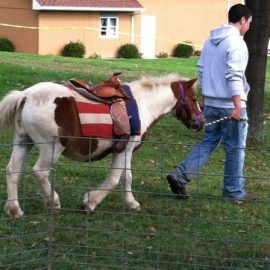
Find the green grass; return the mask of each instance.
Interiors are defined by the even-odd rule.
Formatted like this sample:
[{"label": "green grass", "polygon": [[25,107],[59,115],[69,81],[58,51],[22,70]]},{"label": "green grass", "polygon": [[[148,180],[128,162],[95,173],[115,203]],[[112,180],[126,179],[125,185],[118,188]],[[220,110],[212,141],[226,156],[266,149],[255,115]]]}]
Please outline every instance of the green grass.
[{"label": "green grass", "polygon": [[[270,171],[269,161],[270,155],[270,123],[266,123],[264,132],[266,142],[264,146],[247,148],[245,170],[247,191],[251,191],[261,197],[258,202],[238,206],[222,201],[220,195],[222,186],[224,154],[222,149],[217,149],[201,172],[188,187],[191,198],[185,201],[176,200],[169,191],[165,176],[178,162],[184,158],[190,149],[201,137],[202,133],[194,133],[186,129],[172,117],[166,117],[151,130],[143,147],[133,155],[133,189],[135,197],[141,204],[141,211],[137,213],[131,212],[124,208],[120,186],[107,197],[91,216],[86,216],[79,211],[84,191],[97,187],[106,176],[110,163],[110,157],[92,164],[74,162],[62,157],[59,161],[53,179],[61,200],[63,210],[57,215],[49,213],[43,206],[41,196],[30,172],[37,155],[35,148],[30,157],[22,177],[19,190],[20,202],[25,211],[25,218],[18,220],[8,219],[3,210],[6,198],[5,167],[10,157],[12,137],[10,132],[2,132],[0,138],[0,270],[28,269],[78,270],[137,269],[160,269],[164,270],[177,269],[265,269],[270,269],[270,221],[269,217],[270,207],[269,179]],[[10,53],[0,53],[0,97],[13,89],[22,89],[40,81],[54,81],[60,83],[74,77],[97,83],[107,78],[115,71],[123,71],[122,81],[130,81],[147,74],[159,75],[174,72],[191,78],[196,77],[195,66],[197,59],[124,60],[120,59],[104,60],[75,59],[59,57],[26,55]],[[266,76],[265,109],[266,117],[270,112],[270,68],[269,63]]]}]

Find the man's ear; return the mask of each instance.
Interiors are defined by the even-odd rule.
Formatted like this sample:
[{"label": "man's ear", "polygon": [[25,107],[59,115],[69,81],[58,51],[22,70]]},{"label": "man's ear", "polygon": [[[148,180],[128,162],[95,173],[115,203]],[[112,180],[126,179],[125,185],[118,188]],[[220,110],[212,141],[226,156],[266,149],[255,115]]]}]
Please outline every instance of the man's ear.
[{"label": "man's ear", "polygon": [[241,23],[239,24],[244,24],[246,22],[246,18],[244,16],[242,17],[241,18],[239,22]]}]

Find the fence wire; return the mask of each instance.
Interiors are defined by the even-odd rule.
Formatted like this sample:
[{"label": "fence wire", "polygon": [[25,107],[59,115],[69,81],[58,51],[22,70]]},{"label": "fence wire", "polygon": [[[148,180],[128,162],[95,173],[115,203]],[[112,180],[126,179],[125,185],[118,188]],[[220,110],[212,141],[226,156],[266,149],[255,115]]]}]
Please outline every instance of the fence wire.
[{"label": "fence wire", "polygon": [[[10,218],[1,209],[0,224],[0,269],[10,270],[23,269],[31,270],[44,269],[55,270],[59,269],[94,270],[131,269],[149,270],[192,269],[202,270],[207,269],[270,269],[270,219],[269,166],[270,148],[247,148],[245,174],[247,191],[259,195],[259,201],[237,205],[221,200],[224,158],[222,146],[217,149],[206,165],[188,186],[189,200],[179,200],[170,191],[165,177],[177,163],[184,158],[192,146],[176,142],[169,142],[168,137],[152,141],[145,141],[140,151],[134,153],[132,165],[133,183],[133,194],[141,205],[141,210],[137,212],[125,209],[122,185],[111,191],[101,204],[90,215],[85,215],[81,208],[83,195],[86,191],[96,189],[105,179],[110,168],[110,157],[96,162],[75,162],[62,157],[52,170],[51,181],[59,195],[62,208],[58,213],[44,207],[42,197],[32,178],[31,169],[37,156],[37,151],[33,152],[22,171],[19,187],[19,202],[25,214],[21,219]],[[6,199],[5,168],[13,145],[0,144],[1,155],[0,170],[1,186],[1,204],[3,210]]]}]

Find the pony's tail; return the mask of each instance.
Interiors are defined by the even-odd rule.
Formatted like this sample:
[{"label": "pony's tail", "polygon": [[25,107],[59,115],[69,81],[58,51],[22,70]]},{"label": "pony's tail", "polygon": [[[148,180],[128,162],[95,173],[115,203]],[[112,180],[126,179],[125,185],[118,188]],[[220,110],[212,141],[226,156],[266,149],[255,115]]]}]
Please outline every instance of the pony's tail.
[{"label": "pony's tail", "polygon": [[22,96],[23,95],[21,91],[14,90],[4,97],[0,102],[0,130],[6,129],[9,128],[13,128],[14,126],[15,117],[19,102]]}]

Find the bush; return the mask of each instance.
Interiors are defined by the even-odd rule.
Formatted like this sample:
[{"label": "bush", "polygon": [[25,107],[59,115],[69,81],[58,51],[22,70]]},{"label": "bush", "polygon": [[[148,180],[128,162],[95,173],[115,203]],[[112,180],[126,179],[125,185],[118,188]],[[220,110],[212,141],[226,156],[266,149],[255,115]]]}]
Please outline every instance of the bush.
[{"label": "bush", "polygon": [[0,38],[0,51],[13,52],[15,51],[15,47],[14,45],[9,39],[5,38],[1,37],[3,38]]},{"label": "bush", "polygon": [[201,55],[201,51],[199,50],[195,50],[193,55],[196,56],[200,56]]},{"label": "bush", "polygon": [[155,56],[158,58],[168,58],[168,54],[165,52],[161,52]]},{"label": "bush", "polygon": [[181,58],[188,58],[192,56],[194,51],[194,49],[191,45],[187,44],[178,43],[175,48],[174,51],[174,56]]},{"label": "bush", "polygon": [[118,57],[123,58],[141,58],[139,51],[136,45],[132,44],[126,44],[122,45],[119,49],[118,53]]},{"label": "bush", "polygon": [[72,57],[83,58],[85,54],[86,50],[84,44],[80,42],[71,42],[70,40],[70,43],[66,44],[63,49],[61,55],[63,56]]},{"label": "bush", "polygon": [[101,59],[102,58],[100,54],[99,56],[98,54],[94,52],[94,53],[89,56],[89,59]]}]

